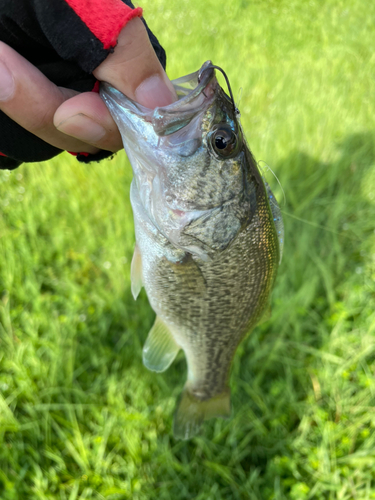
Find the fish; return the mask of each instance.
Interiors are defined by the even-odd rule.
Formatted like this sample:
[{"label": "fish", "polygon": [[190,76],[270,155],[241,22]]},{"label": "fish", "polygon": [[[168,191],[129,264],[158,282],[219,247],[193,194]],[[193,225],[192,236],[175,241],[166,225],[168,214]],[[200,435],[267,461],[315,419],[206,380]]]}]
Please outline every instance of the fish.
[{"label": "fish", "polygon": [[216,77],[216,69],[224,71],[207,60],[198,71],[172,81],[178,98],[176,102],[164,107],[149,109],[135,102],[107,83],[101,83],[100,94],[118,127],[133,171],[130,196],[133,211],[136,243],[131,268],[131,289],[135,300],[143,286],[156,317],[143,348],[143,363],[148,369],[158,373],[166,371],[180,350],[184,352],[187,363],[187,379],[175,412],[173,430],[175,438],[189,439],[198,433],[204,421],[214,417],[229,418],[231,413],[229,381],[231,366],[238,345],[264,316],[281,259],[283,244],[283,226],[280,208],[269,186],[264,180],[245,138],[229,84],[230,98],[223,90]]}]

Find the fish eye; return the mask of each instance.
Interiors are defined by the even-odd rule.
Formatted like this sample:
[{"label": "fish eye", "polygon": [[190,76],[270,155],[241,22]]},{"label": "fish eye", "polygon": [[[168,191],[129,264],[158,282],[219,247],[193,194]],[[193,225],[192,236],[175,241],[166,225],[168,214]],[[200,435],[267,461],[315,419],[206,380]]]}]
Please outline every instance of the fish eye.
[{"label": "fish eye", "polygon": [[229,124],[225,123],[221,123],[223,124],[218,124],[212,132],[211,139],[212,146],[217,155],[224,158],[228,158],[237,152],[238,138],[236,134],[232,129]]}]

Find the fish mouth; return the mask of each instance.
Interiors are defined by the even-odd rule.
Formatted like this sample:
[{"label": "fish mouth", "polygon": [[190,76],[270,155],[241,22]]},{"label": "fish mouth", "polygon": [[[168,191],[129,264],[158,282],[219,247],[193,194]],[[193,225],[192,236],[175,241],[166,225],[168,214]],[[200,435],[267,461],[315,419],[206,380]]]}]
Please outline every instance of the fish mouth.
[{"label": "fish mouth", "polygon": [[211,61],[206,61],[198,71],[171,81],[179,99],[167,106],[150,109],[134,101],[106,82],[100,83],[100,95],[106,104],[118,125],[123,116],[117,116],[116,109],[122,108],[122,110],[130,112],[146,122],[151,124],[156,135],[160,137],[172,134],[184,127],[196,116],[206,109],[213,101],[216,89],[218,85],[215,75],[215,71],[212,67]]},{"label": "fish mouth", "polygon": [[167,106],[155,109],[152,122],[155,132],[160,136],[164,136],[172,134],[184,127],[196,116],[206,109],[211,103],[214,97],[217,86],[218,86],[214,71],[211,61],[206,61],[198,71],[171,81],[176,91],[178,100]]}]

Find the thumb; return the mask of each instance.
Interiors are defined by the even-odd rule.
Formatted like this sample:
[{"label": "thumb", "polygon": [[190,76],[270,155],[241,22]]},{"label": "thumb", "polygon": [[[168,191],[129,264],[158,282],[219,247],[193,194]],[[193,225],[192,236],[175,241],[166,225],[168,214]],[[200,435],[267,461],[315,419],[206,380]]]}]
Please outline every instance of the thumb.
[{"label": "thumb", "polygon": [[137,18],[132,20],[124,27],[119,36],[117,45],[113,53],[108,56],[93,72],[94,76],[99,80],[108,82],[122,92],[128,97],[145,106],[152,109],[158,106],[165,106],[178,99],[172,85],[159,61],[151,44],[145,28],[141,20]]}]

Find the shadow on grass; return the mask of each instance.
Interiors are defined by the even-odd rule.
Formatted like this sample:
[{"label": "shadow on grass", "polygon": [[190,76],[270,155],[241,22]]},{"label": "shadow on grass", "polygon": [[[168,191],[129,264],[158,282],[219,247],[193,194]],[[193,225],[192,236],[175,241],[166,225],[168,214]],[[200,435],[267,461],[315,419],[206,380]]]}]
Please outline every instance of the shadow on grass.
[{"label": "shadow on grass", "polygon": [[[375,164],[375,143],[373,134],[364,133],[350,136],[338,144],[339,157],[331,163],[325,163],[296,150],[274,167],[286,191],[287,205],[281,208],[284,212],[285,238],[284,256],[273,295],[273,312],[271,320],[257,328],[239,347],[234,361],[231,382],[233,410],[232,417],[228,422],[217,420],[206,423],[202,437],[187,443],[178,443],[174,448],[175,457],[183,464],[193,463],[198,454],[201,460],[214,461],[230,468],[238,465],[247,477],[256,471],[264,480],[264,485],[273,480],[267,471],[273,457],[288,455],[304,410],[307,396],[312,387],[311,368],[312,350],[320,350],[330,336],[333,316],[337,306],[345,300],[343,286],[350,277],[359,273],[366,260],[366,237],[374,231],[375,207],[362,193],[366,176]],[[181,389],[185,379],[185,364],[180,361],[169,369],[168,374],[156,376],[165,380],[161,396],[174,392],[176,382]],[[224,488],[229,488],[225,472],[218,471],[202,481],[216,481]],[[228,498],[242,490],[240,477],[232,477],[232,489],[228,489]],[[195,490],[189,489],[190,495],[199,494],[198,484]],[[168,473],[167,468],[162,469],[161,476]]]}]

